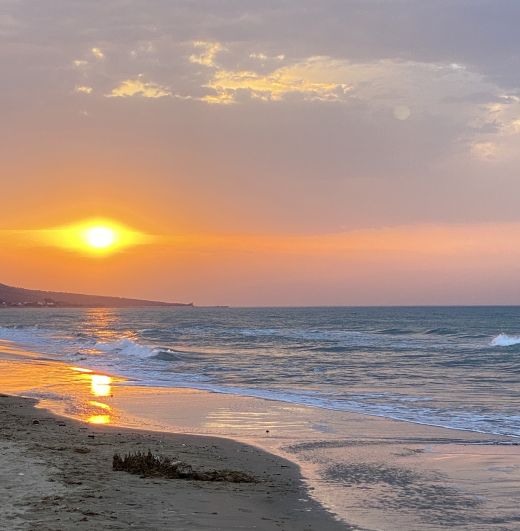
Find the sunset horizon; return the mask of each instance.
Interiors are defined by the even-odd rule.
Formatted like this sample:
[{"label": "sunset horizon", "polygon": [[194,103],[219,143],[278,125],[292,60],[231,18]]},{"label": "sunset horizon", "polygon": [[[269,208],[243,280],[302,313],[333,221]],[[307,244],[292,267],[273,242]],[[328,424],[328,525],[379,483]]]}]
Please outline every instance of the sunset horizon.
[{"label": "sunset horizon", "polygon": [[[200,305],[265,306],[482,305],[513,305],[517,303],[517,290],[513,287],[516,261],[520,254],[511,244],[520,232],[520,223],[400,226],[324,234],[289,234],[199,233],[171,234],[141,231],[137,225],[131,226],[107,217],[92,217],[70,220],[66,225],[33,229],[2,230],[0,237],[8,260],[2,280],[5,284],[52,291],[83,292],[127,297],[199,300]],[[84,226],[96,227],[98,231],[107,231],[118,239],[107,246],[89,245]],[[23,266],[35,252],[38,257],[38,270],[28,269]],[[159,286],[156,280],[163,268],[169,274]],[[223,289],[223,281],[229,282],[227,289]],[[159,262],[152,257],[159,253]]]},{"label": "sunset horizon", "polygon": [[[0,26],[5,77],[2,106],[8,128],[2,138],[3,194],[0,243],[4,257],[2,280],[9,284],[150,298],[193,299],[209,305],[514,304],[520,300],[516,279],[519,251],[511,242],[520,236],[516,203],[519,96],[515,84],[511,42],[502,39],[516,11],[515,3],[505,2],[502,33],[484,21],[495,12],[488,1],[466,9],[464,1],[437,12],[430,3],[405,2],[407,8],[375,3],[334,3],[335,23],[324,6],[281,7],[227,2],[220,8],[157,3],[146,16],[137,0],[132,9],[120,12],[116,4],[89,4],[78,10],[66,2],[28,7],[27,2],[7,2]],[[124,226],[142,239],[113,252],[77,253],[62,242],[43,241],[44,232],[98,218]],[[37,255],[38,273],[25,265]],[[288,24],[295,28],[288,36],[280,29]],[[450,39],[439,39],[444,30],[450,29]],[[478,43],[468,32],[480,31]],[[379,31],[384,20],[389,32]]]},{"label": "sunset horizon", "polygon": [[0,371],[0,531],[186,530],[337,531],[360,529],[375,531],[515,531],[520,523],[520,207],[520,0],[0,0]]}]

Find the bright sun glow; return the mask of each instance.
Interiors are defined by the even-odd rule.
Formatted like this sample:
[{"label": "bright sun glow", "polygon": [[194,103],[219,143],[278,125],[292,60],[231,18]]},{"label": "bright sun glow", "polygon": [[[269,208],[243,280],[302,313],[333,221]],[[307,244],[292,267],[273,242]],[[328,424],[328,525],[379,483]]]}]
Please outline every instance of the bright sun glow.
[{"label": "bright sun glow", "polygon": [[105,249],[111,246],[116,242],[117,236],[115,230],[109,227],[103,226],[97,226],[86,229],[85,234],[85,239],[87,244],[94,248],[99,249]]},{"label": "bright sun glow", "polygon": [[133,246],[151,242],[153,237],[131,229],[120,223],[111,220],[98,218],[77,223],[73,225],[58,228],[48,232],[50,242],[58,246],[85,254],[102,256],[111,254]]}]

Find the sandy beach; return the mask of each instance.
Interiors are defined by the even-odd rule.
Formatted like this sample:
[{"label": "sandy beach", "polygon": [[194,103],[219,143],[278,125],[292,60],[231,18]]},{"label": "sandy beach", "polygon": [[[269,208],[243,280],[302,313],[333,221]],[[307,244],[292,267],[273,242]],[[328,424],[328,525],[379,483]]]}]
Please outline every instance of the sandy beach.
[{"label": "sandy beach", "polygon": [[[149,530],[166,529],[186,529],[333,530],[347,527],[338,523],[307,495],[295,465],[253,447],[220,438],[167,434],[91,425],[55,416],[44,410],[34,408],[35,400],[1,395],[0,400],[0,438],[2,449],[0,459],[2,503],[0,514],[0,528],[12,530],[129,529]],[[197,469],[229,469],[246,471],[258,478],[258,483],[250,484],[145,478],[111,470],[113,452],[123,453],[149,450],[158,454],[174,457],[190,464]]]}]

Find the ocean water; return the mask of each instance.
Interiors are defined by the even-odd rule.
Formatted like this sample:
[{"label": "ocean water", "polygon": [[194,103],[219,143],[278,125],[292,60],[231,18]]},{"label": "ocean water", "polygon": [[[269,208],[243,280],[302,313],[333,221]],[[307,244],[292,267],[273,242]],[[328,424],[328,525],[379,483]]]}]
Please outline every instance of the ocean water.
[{"label": "ocean water", "polygon": [[53,359],[129,378],[125,385],[198,388],[217,392],[257,397],[321,408],[362,413],[419,423],[496,434],[520,436],[520,307],[446,307],[364,308],[212,308],[92,309],[0,309],[0,339],[14,342]]}]

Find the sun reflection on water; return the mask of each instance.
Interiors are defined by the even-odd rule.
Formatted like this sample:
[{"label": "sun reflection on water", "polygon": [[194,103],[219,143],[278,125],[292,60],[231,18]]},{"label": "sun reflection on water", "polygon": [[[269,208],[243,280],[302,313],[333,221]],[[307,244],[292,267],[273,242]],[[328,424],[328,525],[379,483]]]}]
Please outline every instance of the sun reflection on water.
[{"label": "sun reflection on water", "polygon": [[88,373],[92,373],[94,372],[90,369],[88,369],[80,367],[70,367],[70,369],[76,372],[88,374]]},{"label": "sun reflection on water", "polygon": [[111,395],[112,391],[111,389],[112,379],[111,377],[106,375],[92,374],[91,377],[91,390],[93,395],[97,397],[107,397]]},{"label": "sun reflection on water", "polygon": [[112,409],[108,404],[106,404],[96,401],[89,401],[89,405],[103,409],[109,411]]},{"label": "sun reflection on water", "polygon": [[[110,375],[98,374],[92,370],[79,367],[68,367],[73,371],[78,373],[78,379],[88,384],[88,394],[96,398],[108,398],[112,397],[112,387],[113,379]],[[107,424],[111,423],[111,406],[98,400],[85,400],[83,407],[84,413],[82,416],[86,422],[93,424]]]},{"label": "sun reflection on water", "polygon": [[112,421],[110,415],[93,415],[87,418],[87,422],[93,424],[108,424]]}]

